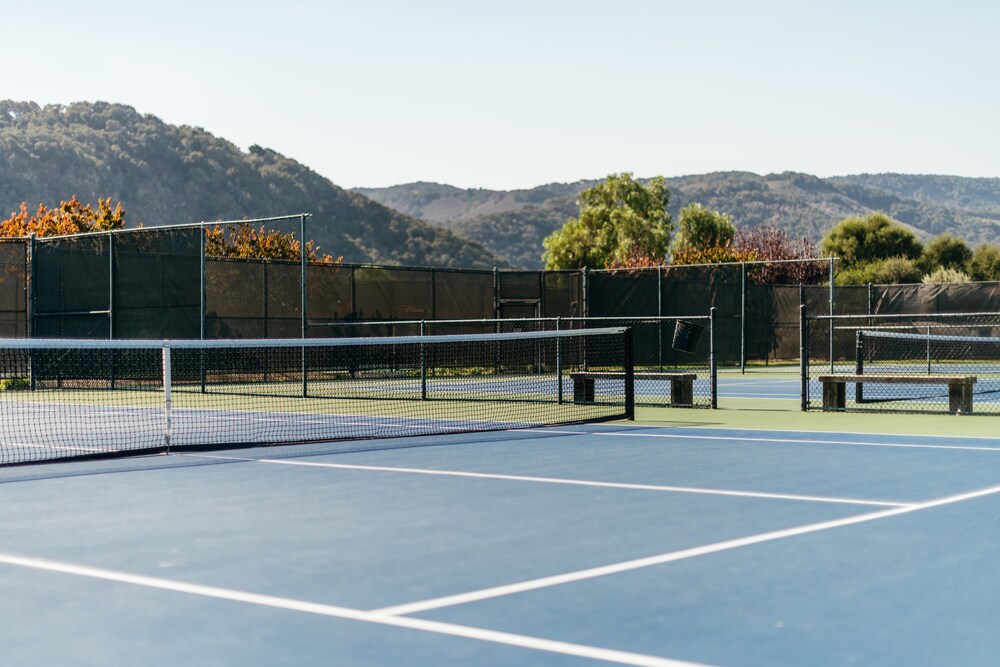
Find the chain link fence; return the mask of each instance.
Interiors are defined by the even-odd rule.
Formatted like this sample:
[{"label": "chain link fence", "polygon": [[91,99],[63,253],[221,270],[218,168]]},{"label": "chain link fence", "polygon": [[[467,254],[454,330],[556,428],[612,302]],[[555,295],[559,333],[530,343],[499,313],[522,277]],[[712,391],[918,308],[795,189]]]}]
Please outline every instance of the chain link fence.
[{"label": "chain link fence", "polygon": [[[862,315],[810,316],[803,306],[800,333],[803,349],[800,367],[803,410],[1000,414],[1000,312],[872,314]],[[833,343],[828,343],[832,331]]]}]

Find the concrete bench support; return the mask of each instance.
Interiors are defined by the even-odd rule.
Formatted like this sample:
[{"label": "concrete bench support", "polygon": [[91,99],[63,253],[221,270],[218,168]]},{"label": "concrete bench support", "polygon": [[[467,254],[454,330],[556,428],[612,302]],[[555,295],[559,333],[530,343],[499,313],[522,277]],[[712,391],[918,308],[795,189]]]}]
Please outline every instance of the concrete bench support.
[{"label": "concrete bench support", "polygon": [[[653,372],[651,373],[635,373],[633,378],[637,381],[642,380],[669,380],[671,384],[670,399],[670,404],[688,406],[693,405],[693,383],[697,376],[695,373],[677,373]],[[595,380],[624,380],[625,374],[621,372],[581,372],[569,373],[573,383],[574,402],[581,403],[588,403],[595,401]]]}]

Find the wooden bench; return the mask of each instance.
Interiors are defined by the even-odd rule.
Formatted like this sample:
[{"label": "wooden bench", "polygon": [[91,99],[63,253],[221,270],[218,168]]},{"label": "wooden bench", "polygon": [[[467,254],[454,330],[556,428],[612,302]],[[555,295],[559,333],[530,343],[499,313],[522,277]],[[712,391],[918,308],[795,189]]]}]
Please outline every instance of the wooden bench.
[{"label": "wooden bench", "polygon": [[974,376],[918,375],[850,374],[821,375],[817,378],[823,384],[823,410],[844,410],[846,405],[846,383],[924,384],[948,384],[949,412],[954,413],[971,413],[973,408],[973,385],[978,379]]},{"label": "wooden bench", "polygon": [[[693,405],[693,383],[697,376],[695,373],[659,372],[643,372],[634,374],[634,380],[667,380],[671,381],[670,403],[680,405]],[[625,372],[598,372],[581,371],[569,373],[573,383],[574,402],[579,403],[593,402],[595,397],[595,380],[624,380]]]}]

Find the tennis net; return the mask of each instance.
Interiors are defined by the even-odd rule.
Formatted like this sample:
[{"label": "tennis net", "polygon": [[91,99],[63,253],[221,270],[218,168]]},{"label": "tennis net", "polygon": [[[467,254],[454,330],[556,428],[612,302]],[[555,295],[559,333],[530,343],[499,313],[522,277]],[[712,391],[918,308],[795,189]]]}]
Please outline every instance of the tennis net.
[{"label": "tennis net", "polygon": [[949,384],[967,384],[972,394],[982,397],[976,401],[976,413],[1000,412],[996,397],[1000,392],[1000,338],[974,334],[972,328],[951,325],[936,329],[953,333],[916,333],[898,330],[859,330],[856,334],[855,373],[887,378],[886,382],[867,382],[855,389],[857,403],[893,403],[896,410],[953,411],[949,406]]},{"label": "tennis net", "polygon": [[[231,340],[187,341],[0,340],[0,464],[121,454],[381,438],[507,429],[630,418],[633,414],[631,331],[625,327],[576,331],[361,339]],[[579,369],[611,371],[617,378],[585,401],[576,402],[568,375]]]}]

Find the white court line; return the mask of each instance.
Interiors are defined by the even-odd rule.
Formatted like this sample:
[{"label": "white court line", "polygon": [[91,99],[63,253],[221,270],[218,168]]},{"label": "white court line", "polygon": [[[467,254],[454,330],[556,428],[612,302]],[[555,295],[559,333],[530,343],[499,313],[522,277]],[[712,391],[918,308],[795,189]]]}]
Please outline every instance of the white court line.
[{"label": "white court line", "polygon": [[886,510],[765,533],[603,566],[454,595],[377,609],[373,613],[385,616],[399,616],[526,592],[693,558],[778,540],[882,519],[989,495],[1000,493],[1000,485],[985,489],[957,495],[905,507]]},{"label": "white court line", "polygon": [[219,456],[199,456],[203,458],[213,458],[233,460],[255,461],[261,463],[298,466],[417,474],[528,482],[550,484],[683,493],[814,502],[889,507],[909,507],[913,503],[908,503],[816,496],[674,486],[594,481],[573,479],[459,471],[399,467],[325,463],[282,459],[249,459]]},{"label": "white court line", "polygon": [[[785,438],[771,438],[707,435],[688,435],[669,433],[637,433],[621,431],[607,432],[553,430],[549,429],[522,429],[523,431],[567,435],[611,436],[650,438],[726,441],[776,443],[788,443],[798,445],[844,445],[870,447],[905,448],[969,451],[987,451],[1000,453],[1000,445],[994,447],[963,445],[936,445],[924,444],[834,440],[820,440]],[[878,434],[858,434],[862,435],[880,435]]]},{"label": "white court line", "polygon": [[847,445],[873,447],[906,448],[953,450],[989,451],[1000,453],[1000,446],[996,447],[961,445],[937,445],[910,443],[896,443],[838,440],[819,440],[776,438],[721,436],[639,433],[609,432],[592,432],[591,435],[655,438],[672,439],[685,439],[777,443],[790,443],[800,445],[820,444],[825,445]]},{"label": "white court line", "polygon": [[170,580],[36,558],[0,553],[0,563],[4,564],[198,596],[297,612],[390,626],[554,653],[641,667],[709,667],[702,664],[565,642],[422,619],[396,617],[343,607]]}]

